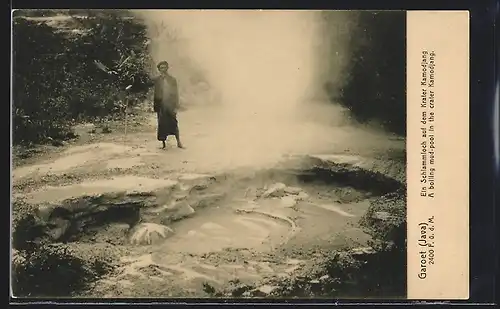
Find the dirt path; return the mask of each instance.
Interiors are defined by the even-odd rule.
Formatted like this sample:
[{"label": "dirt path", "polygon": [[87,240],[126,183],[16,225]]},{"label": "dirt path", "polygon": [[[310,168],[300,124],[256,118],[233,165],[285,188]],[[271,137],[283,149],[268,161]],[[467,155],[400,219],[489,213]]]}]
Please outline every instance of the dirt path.
[{"label": "dirt path", "polygon": [[[372,193],[354,188],[301,180],[288,172],[299,168],[306,160],[301,159],[285,168],[275,167],[291,158],[308,156],[324,162],[330,161],[347,166],[381,170],[397,178],[401,172],[384,163],[391,149],[401,150],[405,145],[375,134],[364,144],[356,146],[352,141],[359,133],[353,129],[343,128],[333,129],[306,123],[301,131],[316,135],[320,130],[329,138],[324,138],[323,156],[297,151],[278,159],[271,139],[260,143],[266,148],[254,149],[251,143],[231,139],[236,133],[227,134],[217,120],[217,115],[205,108],[197,108],[179,114],[179,120],[186,149],[177,149],[171,140],[166,150],[160,150],[160,143],[155,140],[155,117],[150,112],[139,126],[130,125],[127,136],[118,125],[112,134],[91,138],[85,136],[88,129],[81,129],[81,141],[67,145],[57,152],[51,152],[13,170],[14,199],[22,199],[38,207],[37,216],[52,226],[49,232],[54,243],[67,242],[81,248],[90,245],[106,245],[108,254],[113,257],[116,268],[98,281],[89,294],[93,296],[122,297],[203,296],[212,295],[211,289],[220,290],[243,283],[253,288],[240,291],[249,295],[267,295],[273,290],[272,280],[289,276],[303,268],[312,267],[321,251],[344,246],[363,246],[369,238],[356,223],[368,208]],[[56,215],[55,209],[64,209],[64,215]],[[242,131],[251,129],[243,126]]]}]

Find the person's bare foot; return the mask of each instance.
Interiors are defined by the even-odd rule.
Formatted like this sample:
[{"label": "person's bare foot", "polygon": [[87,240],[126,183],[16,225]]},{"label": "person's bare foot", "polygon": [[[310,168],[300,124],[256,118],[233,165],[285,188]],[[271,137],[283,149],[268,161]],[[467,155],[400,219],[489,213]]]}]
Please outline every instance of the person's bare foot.
[{"label": "person's bare foot", "polygon": [[186,149],[186,147],[182,144],[178,144],[177,147],[181,149]]}]

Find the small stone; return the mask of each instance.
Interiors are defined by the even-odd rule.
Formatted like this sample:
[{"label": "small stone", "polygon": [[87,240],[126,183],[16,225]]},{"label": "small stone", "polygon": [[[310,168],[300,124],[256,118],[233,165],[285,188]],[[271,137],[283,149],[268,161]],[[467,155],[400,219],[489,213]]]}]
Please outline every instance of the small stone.
[{"label": "small stone", "polygon": [[69,228],[71,224],[69,220],[59,219],[61,218],[57,218],[55,219],[50,221],[50,225],[55,225],[55,228],[52,228],[48,233],[51,238],[56,241],[60,239],[67,231]]},{"label": "small stone", "polygon": [[231,292],[232,296],[235,297],[239,297],[243,295],[245,294],[243,293],[250,291],[251,289],[251,287],[247,285],[238,285],[240,286],[236,286]]},{"label": "small stone", "polygon": [[309,283],[314,284],[319,284],[320,282],[320,281],[316,279],[312,279],[314,280],[309,281]]},{"label": "small stone", "polygon": [[277,287],[278,286],[264,285],[259,287],[255,290],[254,291],[254,296],[267,296],[271,294]]},{"label": "small stone", "polygon": [[360,255],[371,254],[375,253],[375,250],[373,248],[369,247],[359,247],[361,248],[357,248],[351,249],[351,254],[354,255]]},{"label": "small stone", "polygon": [[245,291],[247,292],[244,292],[241,296],[245,298],[248,298],[252,296],[250,291]]},{"label": "small stone", "polygon": [[324,275],[320,277],[319,280],[322,281],[328,280],[330,277],[329,275]]}]

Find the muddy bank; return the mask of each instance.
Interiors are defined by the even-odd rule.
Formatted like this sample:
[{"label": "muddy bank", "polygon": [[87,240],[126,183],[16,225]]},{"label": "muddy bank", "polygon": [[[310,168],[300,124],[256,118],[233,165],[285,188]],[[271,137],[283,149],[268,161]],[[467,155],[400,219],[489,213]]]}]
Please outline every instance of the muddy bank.
[{"label": "muddy bank", "polygon": [[307,267],[298,267],[291,277],[272,277],[255,284],[246,284],[237,280],[224,289],[217,289],[209,285],[205,286],[206,292],[213,297],[228,298],[283,298],[287,299],[300,298],[357,299],[404,299],[406,294],[406,197],[404,191],[399,191],[373,199],[368,211],[361,220],[361,224],[373,238],[364,246],[359,247],[350,245],[339,249],[331,249],[323,247],[316,248],[310,257],[311,261]]},{"label": "muddy bank", "polygon": [[[14,203],[14,272],[15,276],[14,293],[20,296],[64,296],[75,295],[111,297],[208,297],[323,296],[354,297],[358,295],[401,295],[402,278],[395,276],[407,273],[398,266],[397,258],[406,259],[404,247],[394,236],[402,236],[405,203],[404,186],[372,164],[373,170],[366,169],[369,161],[343,157],[322,159],[316,157],[288,163],[275,169],[260,171],[242,171],[216,176],[187,174],[171,175],[169,179],[123,176],[56,187],[48,187],[24,194],[24,201]],[[53,285],[43,285],[40,279],[49,276],[58,282]],[[316,169],[329,170],[328,177],[320,173],[310,173]],[[373,191],[367,186],[355,186],[356,183],[372,184]],[[57,265],[60,272],[51,271]]]},{"label": "muddy bank", "polygon": [[406,249],[406,199],[405,192],[391,193],[373,200],[367,214],[361,219],[361,224],[373,238],[366,247],[349,248],[327,252],[317,260],[317,267],[306,270],[291,279],[276,283],[276,290],[271,294],[280,297],[307,297],[314,298],[318,297],[339,298],[366,298],[381,299],[398,298],[402,299],[406,297],[406,270],[407,266]]}]

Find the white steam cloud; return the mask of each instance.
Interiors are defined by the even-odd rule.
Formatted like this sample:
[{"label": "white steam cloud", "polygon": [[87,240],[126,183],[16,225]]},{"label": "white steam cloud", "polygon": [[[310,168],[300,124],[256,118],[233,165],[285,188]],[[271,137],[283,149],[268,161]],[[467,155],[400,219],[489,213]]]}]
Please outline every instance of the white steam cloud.
[{"label": "white steam cloud", "polygon": [[[343,120],[338,107],[332,104],[325,104],[326,99],[323,92],[324,75],[337,84],[342,73],[343,63],[325,58],[334,57],[345,60],[347,52],[345,42],[348,32],[329,33],[326,38],[320,11],[193,11],[148,10],[136,12],[147,24],[151,41],[151,54],[155,61],[167,60],[171,65],[172,74],[178,78],[182,96],[188,101],[194,101],[197,84],[192,80],[196,74],[201,74],[212,90],[218,94],[215,101],[210,101],[207,96],[201,97],[199,105],[207,105],[200,114],[198,129],[208,138],[195,140],[189,132],[193,130],[180,114],[180,129],[186,145],[206,154],[208,162],[210,157],[231,166],[272,164],[284,155],[317,152],[339,141],[340,137],[334,138],[327,130],[323,120],[330,122]],[[337,17],[339,25],[345,24],[347,12],[338,12]],[[332,39],[336,42],[336,51],[332,50]]]}]

